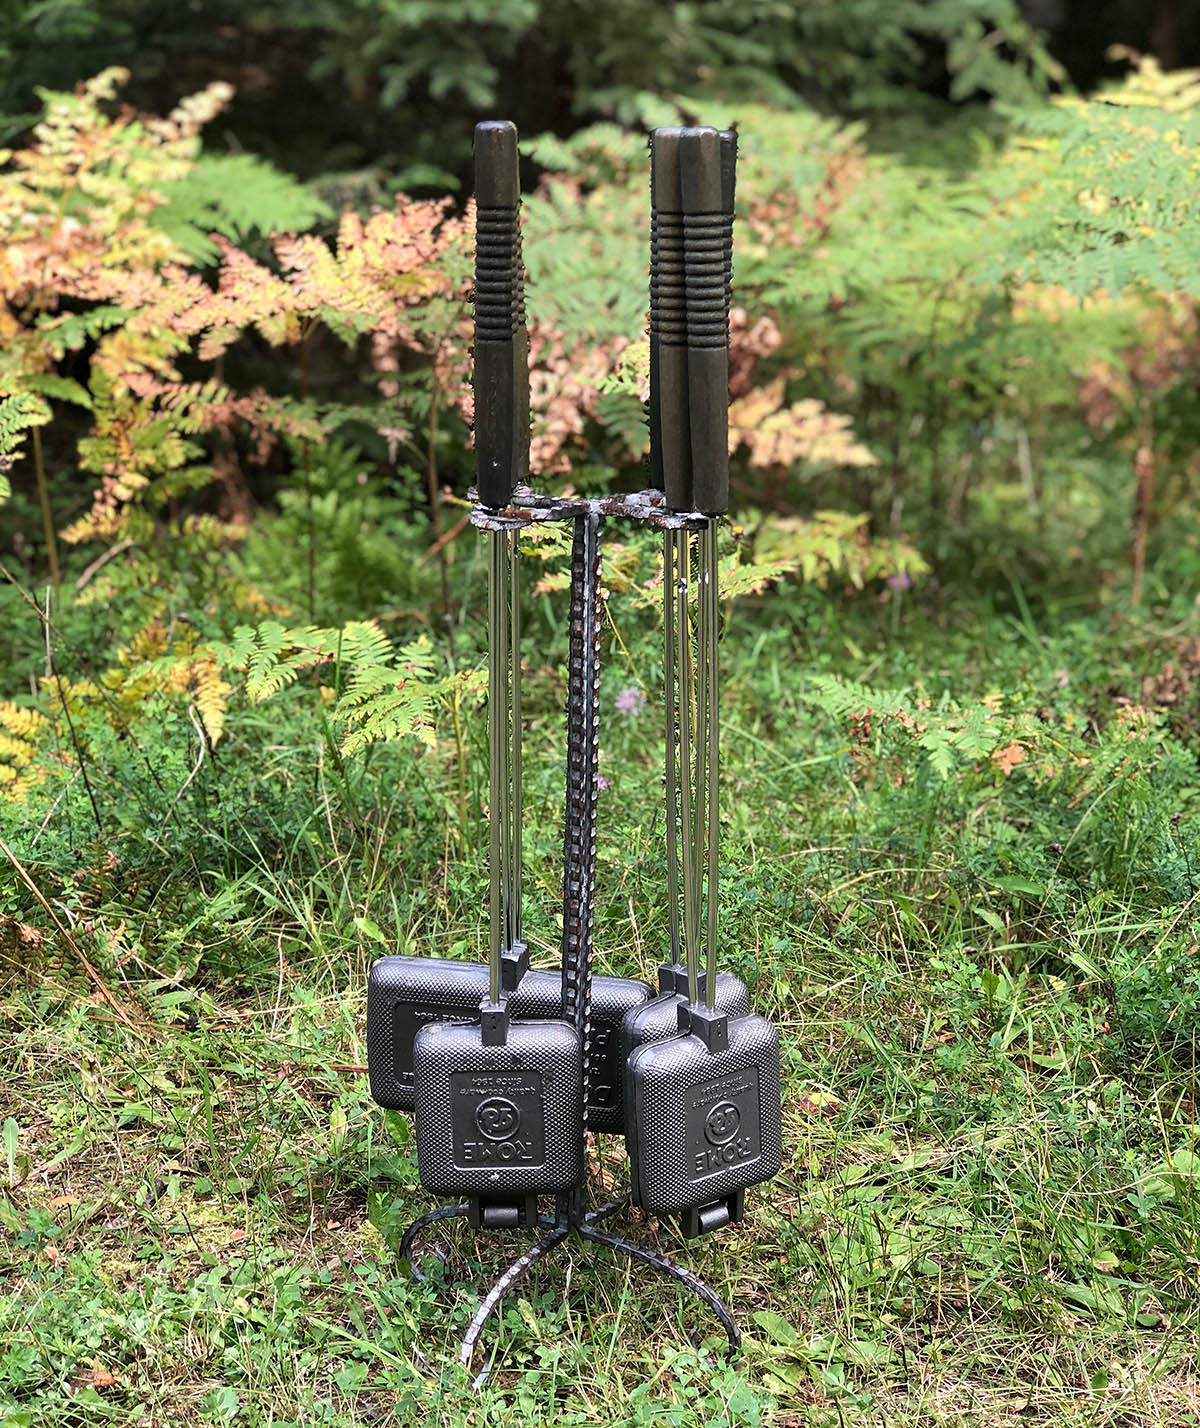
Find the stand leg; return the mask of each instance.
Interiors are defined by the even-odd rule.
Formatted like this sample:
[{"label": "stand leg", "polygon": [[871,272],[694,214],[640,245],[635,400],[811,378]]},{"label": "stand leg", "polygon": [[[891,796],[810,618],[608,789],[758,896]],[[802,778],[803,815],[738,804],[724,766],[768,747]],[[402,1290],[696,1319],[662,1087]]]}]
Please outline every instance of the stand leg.
[{"label": "stand leg", "polygon": [[[460,1348],[460,1362],[469,1367],[479,1338],[496,1308],[531,1266],[565,1239],[569,1232],[570,1225],[560,1224],[533,1246],[504,1272],[481,1303],[472,1320]],[[490,1368],[475,1380],[475,1388],[481,1388],[490,1373]]]},{"label": "stand leg", "polygon": [[627,1194],[615,1199],[601,1204],[586,1213],[583,1218],[583,1224],[590,1226],[596,1224],[626,1208],[630,1202],[630,1198]]},{"label": "stand leg", "polygon": [[[623,1198],[597,1207],[583,1219],[569,1222],[544,1218],[541,1223],[548,1227],[548,1233],[504,1272],[479,1305],[460,1347],[460,1362],[469,1367],[483,1331],[501,1303],[533,1265],[566,1240],[573,1228],[583,1240],[597,1244],[657,1270],[666,1275],[701,1301],[718,1321],[728,1340],[727,1357],[733,1357],[740,1349],[741,1335],[735,1319],[719,1295],[699,1277],[659,1252],[622,1237],[594,1228],[597,1222],[615,1213],[628,1202]],[[490,1365],[472,1381],[476,1391],[484,1386],[490,1376]],[[440,1219],[455,1211],[464,1212],[466,1207],[455,1206],[440,1214]],[[689,1337],[697,1348],[699,1339],[693,1332]]]},{"label": "stand leg", "polygon": [[735,1319],[721,1298],[699,1277],[658,1252],[629,1240],[596,1229],[593,1225],[584,1223],[574,1226],[583,1239],[599,1244],[658,1270],[667,1275],[702,1301],[712,1312],[724,1331],[728,1341],[727,1357],[733,1357],[740,1347],[741,1335]]},{"label": "stand leg", "polygon": [[[628,1206],[631,1201],[627,1195],[604,1203],[569,1220],[572,1225],[583,1224],[592,1226],[614,1215]],[[541,1216],[538,1223],[547,1228],[557,1228],[564,1222],[561,1211],[555,1217]]]},{"label": "stand leg", "polygon": [[[417,1236],[430,1225],[447,1219],[467,1215],[470,1206],[466,1201],[456,1204],[438,1207],[419,1216],[407,1227],[401,1240],[399,1248],[400,1257],[408,1259],[410,1266],[410,1276],[414,1282],[425,1284],[429,1282],[429,1278],[418,1267],[413,1248]],[[446,1257],[439,1251],[434,1250],[434,1254],[444,1266]]]}]

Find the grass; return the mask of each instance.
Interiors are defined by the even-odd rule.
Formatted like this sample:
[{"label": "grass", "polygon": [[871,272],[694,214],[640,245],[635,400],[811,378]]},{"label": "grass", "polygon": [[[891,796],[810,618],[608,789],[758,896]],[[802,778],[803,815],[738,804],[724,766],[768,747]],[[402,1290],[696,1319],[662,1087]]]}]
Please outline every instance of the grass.
[{"label": "grass", "polygon": [[[809,671],[973,701],[1002,686],[1053,722],[1071,710],[1094,757],[1124,735],[1114,713],[1196,628],[1195,612],[1167,606],[1138,623],[1114,607],[1043,610],[981,592],[947,607],[800,591],[737,607],[726,636],[724,956],[780,1024],[785,1048],[786,1164],[776,1183],[755,1191],[745,1225],[691,1245],[631,1212],[626,1230],[674,1251],[732,1303],[748,1336],[742,1356],[715,1368],[688,1337],[711,1328],[650,1273],[579,1247],[529,1278],[492,1339],[502,1347],[492,1385],[477,1398],[453,1359],[482,1282],[523,1243],[519,1236],[442,1236],[450,1272],[414,1285],[396,1254],[404,1224],[430,1203],[417,1186],[410,1125],[366,1096],[363,993],[369,961],[385,948],[474,957],[482,945],[482,839],[457,840],[453,741],[431,754],[386,748],[342,770],[319,757],[308,689],[232,716],[221,766],[197,779],[173,843],[126,839],[118,868],[85,845],[72,873],[23,855],[48,908],[15,879],[0,891],[2,1150],[0,1208],[0,1425],[107,1424],[564,1424],[1051,1425],[1200,1424],[1200,1185],[1195,1040],[1200,1024],[1194,696],[1094,794],[965,754],[946,779],[902,733],[877,725],[866,743],[810,693]],[[655,685],[655,633],[613,602],[621,638],[606,647],[597,941],[601,966],[651,973],[665,945],[656,715],[614,712],[622,684]],[[529,669],[527,914],[538,961],[554,960],[561,829],[558,646]],[[625,1173],[619,1139],[597,1145],[591,1173],[608,1188]],[[482,721],[468,728],[470,808],[480,807]]]}]

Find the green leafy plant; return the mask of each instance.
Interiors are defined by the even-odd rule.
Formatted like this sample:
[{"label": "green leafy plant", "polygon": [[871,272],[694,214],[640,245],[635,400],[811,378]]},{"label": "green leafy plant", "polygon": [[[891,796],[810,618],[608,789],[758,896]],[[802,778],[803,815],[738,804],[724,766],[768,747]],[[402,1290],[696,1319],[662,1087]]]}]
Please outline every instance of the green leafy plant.
[{"label": "green leafy plant", "polygon": [[432,708],[437,700],[469,688],[476,691],[482,686],[477,674],[435,677],[437,658],[427,637],[395,651],[385,632],[374,622],[353,622],[340,630],[287,629],[273,622],[238,629],[232,642],[218,652],[225,664],[244,670],[246,695],[253,704],[273,695],[295,681],[301,672],[328,666],[347,671],[342,689],[334,691],[333,714],[347,726],[342,749],[349,756],[372,742],[392,740],[414,734],[427,743],[433,740]]}]

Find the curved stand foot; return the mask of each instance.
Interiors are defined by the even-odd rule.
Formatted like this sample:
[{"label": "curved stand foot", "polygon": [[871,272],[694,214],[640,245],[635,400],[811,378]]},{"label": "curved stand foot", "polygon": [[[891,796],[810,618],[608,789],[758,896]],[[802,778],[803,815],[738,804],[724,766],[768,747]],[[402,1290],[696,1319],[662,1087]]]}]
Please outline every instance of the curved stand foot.
[{"label": "curved stand foot", "polygon": [[[580,1221],[576,1216],[571,1219],[572,1225],[576,1226],[581,1223],[591,1226],[599,1223],[628,1207],[631,1199],[627,1194],[616,1199],[605,1202],[586,1212]],[[561,1218],[546,1216],[540,1216],[539,1223],[547,1228],[555,1228],[561,1224]]]},{"label": "curved stand foot", "polygon": [[630,1203],[630,1196],[626,1194],[615,1199],[601,1204],[588,1211],[583,1218],[583,1224],[590,1226],[599,1223],[626,1208]]},{"label": "curved stand foot", "polygon": [[581,1238],[597,1243],[658,1270],[670,1277],[702,1301],[711,1311],[725,1333],[728,1341],[727,1357],[734,1357],[741,1345],[741,1334],[735,1319],[719,1295],[695,1274],[656,1251],[621,1237],[597,1230],[592,1223],[585,1222],[574,1225]]},{"label": "curved stand foot", "polygon": [[[726,1357],[732,1357],[740,1348],[741,1334],[735,1319],[722,1299],[698,1276],[657,1251],[620,1236],[596,1228],[597,1223],[616,1213],[628,1203],[628,1196],[595,1207],[580,1219],[542,1217],[540,1222],[548,1232],[502,1274],[479,1305],[460,1347],[460,1361],[469,1368],[482,1333],[498,1307],[532,1265],[565,1241],[573,1229],[584,1240],[597,1244],[662,1272],[705,1304],[719,1323],[728,1341]],[[477,1391],[488,1381],[492,1367],[490,1363],[472,1382]],[[423,1223],[428,1223],[432,1217],[426,1214],[410,1228],[405,1241]],[[464,1207],[450,1207],[437,1218],[463,1212]],[[688,1333],[693,1346],[699,1348],[698,1336]]]},{"label": "curved stand foot", "polygon": [[[466,1215],[470,1208],[467,1201],[455,1204],[438,1207],[423,1214],[412,1221],[405,1231],[401,1239],[399,1249],[400,1257],[408,1259],[410,1267],[410,1277],[415,1283],[428,1284],[430,1279],[418,1267],[416,1258],[413,1253],[413,1245],[418,1235],[430,1225],[447,1219]],[[434,1249],[433,1254],[444,1267],[446,1260],[441,1251]]]},{"label": "curved stand foot", "polygon": [[[567,1237],[570,1229],[569,1223],[557,1226],[510,1266],[496,1282],[481,1303],[473,1318],[460,1347],[460,1362],[469,1367],[478,1341],[488,1321],[500,1303],[530,1267]],[[474,1380],[476,1390],[484,1385],[490,1373],[490,1366]]]}]

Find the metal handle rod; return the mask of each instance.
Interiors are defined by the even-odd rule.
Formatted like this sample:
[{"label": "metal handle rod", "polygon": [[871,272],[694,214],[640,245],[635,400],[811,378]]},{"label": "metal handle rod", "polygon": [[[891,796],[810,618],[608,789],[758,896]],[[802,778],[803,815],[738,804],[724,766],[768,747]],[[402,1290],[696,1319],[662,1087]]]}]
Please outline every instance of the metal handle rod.
[{"label": "metal handle rod", "polygon": [[518,146],[515,126],[505,121],[486,121],[476,126],[474,142],[475,162],[476,234],[474,301],[474,369],[476,485],[480,503],[496,511],[508,505],[513,489],[528,476],[529,428],[528,342],[524,302],[524,274],[519,221],[520,199]]},{"label": "metal handle rod", "polygon": [[502,816],[503,792],[502,747],[507,735],[503,703],[504,673],[500,657],[501,631],[503,624],[500,613],[503,584],[503,534],[495,531],[489,538],[488,592],[489,680],[489,888],[490,908],[489,947],[489,999],[494,1006],[500,999],[501,951],[504,932],[502,896],[503,861],[502,844]]},{"label": "metal handle rod", "polygon": [[726,203],[732,204],[735,144],[725,143],[716,129],[698,128],[688,133],[688,142],[680,146],[680,188],[683,212],[689,438],[691,445],[691,506],[707,515],[719,514],[728,507],[728,289],[731,219],[725,212]]},{"label": "metal handle rod", "polygon": [[511,950],[513,939],[512,795],[511,778],[512,720],[512,692],[509,642],[511,594],[510,536],[507,532],[497,539],[500,549],[498,558],[501,584],[501,599],[497,617],[499,630],[502,708],[501,781],[502,804],[501,809],[503,902],[505,936],[504,943],[505,950]]},{"label": "metal handle rod", "polygon": [[[505,121],[486,121],[475,128],[476,244],[474,298],[474,377],[477,493],[482,506],[501,511],[529,470],[528,353],[524,303],[524,276],[519,223],[520,193],[516,127]],[[521,937],[522,806],[520,644],[518,577],[518,538],[512,530],[492,533],[489,555],[489,596],[490,902],[489,979],[491,1002],[499,1001],[501,953]]]},{"label": "metal handle rod", "polygon": [[688,535],[678,531],[676,597],[676,634],[678,642],[677,664],[680,689],[679,745],[680,779],[680,813],[683,866],[684,939],[689,1001],[695,1003],[698,998],[697,932],[694,899],[695,877],[692,795],[693,762],[692,757],[692,717],[694,706],[694,689],[688,607],[688,593],[690,569],[690,552]]},{"label": "metal handle rod", "polygon": [[706,572],[703,532],[696,541],[696,703],[695,780],[693,827],[694,850],[693,861],[695,880],[693,895],[695,907],[694,918],[696,929],[698,962],[702,904],[702,882],[706,865],[706,837],[708,822],[708,783],[707,774],[709,701],[708,696],[709,667],[707,658],[708,640],[707,632],[708,612],[704,583]]},{"label": "metal handle rod", "polygon": [[676,754],[679,702],[675,681],[675,564],[676,532],[667,530],[664,534],[663,562],[664,620],[664,684],[666,711],[665,785],[668,912],[671,963],[676,966],[680,960],[678,808],[679,798]]},{"label": "metal handle rod", "polygon": [[650,385],[648,412],[650,432],[650,477],[653,487],[664,490],[670,510],[691,509],[691,462],[689,434],[686,313],[685,307],[683,206],[680,188],[680,149],[691,130],[661,126],[651,134],[651,247],[649,343]]},{"label": "metal handle rod", "polygon": [[512,941],[521,941],[523,936],[522,897],[523,835],[521,662],[520,646],[521,624],[519,570],[519,529],[510,532],[509,589],[511,604],[511,679],[511,778],[512,788],[511,811],[512,840],[510,860],[512,919]]},{"label": "metal handle rod", "polygon": [[718,787],[719,783],[718,649],[719,613],[717,518],[711,518],[701,537],[704,548],[703,596],[708,610],[706,625],[707,645],[705,659],[707,670],[708,728],[707,847],[706,1000],[709,1009],[714,1009],[717,954],[719,833]]},{"label": "metal handle rod", "polygon": [[[704,508],[711,518],[701,539],[705,544],[705,596],[708,609],[706,664],[708,668],[708,846],[706,946],[706,999],[709,1010],[714,1008],[717,955],[719,900],[719,622],[720,618],[718,516],[728,505],[728,465],[727,444],[720,454],[714,482],[706,494],[711,500]],[[728,384],[728,323],[731,298],[737,143],[736,132],[725,130],[719,136],[720,201],[722,249],[722,315],[718,337],[725,353],[724,369],[718,371],[718,383],[724,382],[724,389],[713,397],[725,411],[724,425],[727,432]]]}]

